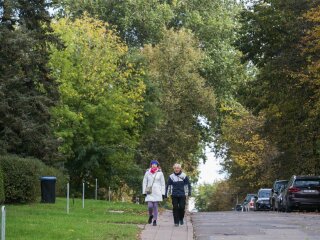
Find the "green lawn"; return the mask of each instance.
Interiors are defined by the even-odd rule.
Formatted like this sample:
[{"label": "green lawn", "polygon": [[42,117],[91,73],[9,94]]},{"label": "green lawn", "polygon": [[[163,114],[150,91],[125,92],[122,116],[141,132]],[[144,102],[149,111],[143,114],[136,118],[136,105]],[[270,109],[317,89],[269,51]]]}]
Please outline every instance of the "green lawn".
[{"label": "green lawn", "polygon": [[[83,210],[81,199],[76,199],[74,205],[70,202],[70,213],[66,214],[66,199],[58,197],[55,204],[43,204],[39,203],[26,205],[6,205],[6,212],[7,216],[6,223],[6,240],[36,240],[40,239],[47,240],[65,240],[69,239],[76,240],[83,240],[124,239],[128,240],[133,239],[138,239],[139,231],[137,224],[145,224],[147,217],[146,210],[146,206],[128,203],[87,200],[85,202],[85,207]],[[124,211],[123,213],[119,212],[111,212],[114,211]]]}]

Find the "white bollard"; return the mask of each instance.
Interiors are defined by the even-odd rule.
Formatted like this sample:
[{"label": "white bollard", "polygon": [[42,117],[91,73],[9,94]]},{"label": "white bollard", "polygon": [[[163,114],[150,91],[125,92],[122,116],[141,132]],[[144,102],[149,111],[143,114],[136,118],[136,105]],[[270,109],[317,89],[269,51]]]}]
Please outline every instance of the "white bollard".
[{"label": "white bollard", "polygon": [[95,192],[95,200],[97,200],[98,186],[97,177],[96,179]]},{"label": "white bollard", "polygon": [[67,214],[69,214],[69,195],[70,187],[69,183],[67,183]]},{"label": "white bollard", "polygon": [[1,240],[5,240],[5,229],[6,215],[6,211],[5,206],[2,206],[2,214],[1,229]]},{"label": "white bollard", "polygon": [[85,188],[85,182],[83,182],[83,187],[82,191],[83,189],[82,198],[82,208],[84,208],[84,202]]}]

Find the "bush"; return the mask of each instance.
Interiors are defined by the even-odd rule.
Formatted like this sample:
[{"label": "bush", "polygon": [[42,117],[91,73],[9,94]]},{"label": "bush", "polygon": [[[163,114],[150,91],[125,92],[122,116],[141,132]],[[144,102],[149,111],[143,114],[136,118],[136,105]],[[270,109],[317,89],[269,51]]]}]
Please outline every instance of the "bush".
[{"label": "bush", "polygon": [[[61,171],[62,170],[55,169],[57,168],[50,167],[46,165],[42,162],[40,162],[39,167],[40,167],[38,175],[37,174],[38,179],[42,176],[54,176],[57,178],[56,185],[56,195],[61,197],[65,197],[66,195],[66,186],[68,182],[69,176]],[[39,191],[40,189],[40,182],[39,185]],[[38,161],[40,160],[34,159],[32,159]]]},{"label": "bush", "polygon": [[2,204],[4,202],[5,198],[4,189],[4,185],[3,172],[1,168],[0,169],[0,204]]},{"label": "bush", "polygon": [[41,176],[56,176],[57,178],[56,191],[58,196],[64,191],[67,179],[67,177],[60,171],[51,167],[46,166],[44,163],[37,159],[31,158],[22,158],[18,156],[14,155],[7,155],[3,156],[0,156],[0,162],[4,175],[4,176],[5,203],[21,203],[34,202],[40,195],[40,180],[39,180]]}]

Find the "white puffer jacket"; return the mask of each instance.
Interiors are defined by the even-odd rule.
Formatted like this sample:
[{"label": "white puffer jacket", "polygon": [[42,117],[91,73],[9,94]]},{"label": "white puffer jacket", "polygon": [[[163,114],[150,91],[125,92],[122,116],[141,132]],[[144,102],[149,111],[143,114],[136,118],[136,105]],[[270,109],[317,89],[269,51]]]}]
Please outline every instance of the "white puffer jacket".
[{"label": "white puffer jacket", "polygon": [[152,174],[150,171],[150,169],[148,169],[145,174],[144,177],[142,187],[143,191],[141,192],[144,194],[146,194],[146,187],[148,186],[152,186],[152,193],[147,195],[145,199],[146,202],[150,201],[154,201],[154,202],[163,200],[162,195],[165,195],[165,183],[164,176],[161,170],[159,169],[156,173]]}]

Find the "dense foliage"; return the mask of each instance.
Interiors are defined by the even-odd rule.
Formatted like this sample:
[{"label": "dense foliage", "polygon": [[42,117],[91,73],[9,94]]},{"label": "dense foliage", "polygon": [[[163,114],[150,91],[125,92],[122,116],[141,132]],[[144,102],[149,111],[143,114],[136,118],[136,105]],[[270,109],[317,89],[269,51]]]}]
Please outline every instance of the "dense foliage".
[{"label": "dense foliage", "polygon": [[49,70],[47,66],[49,53],[48,53],[47,42],[56,42],[55,37],[46,34],[52,32],[50,25],[50,18],[47,9],[49,3],[45,1],[29,1],[5,0],[0,2],[0,95],[1,99],[0,106],[0,153],[12,153],[19,154],[23,156],[33,156],[41,159],[49,164],[53,164],[58,159],[57,140],[53,135],[53,130],[50,124],[51,117],[50,108],[55,105],[58,98],[56,83],[49,75]]},{"label": "dense foliage", "polygon": [[4,181],[5,199],[6,203],[23,203],[32,202],[38,199],[40,195],[40,177],[45,176],[57,176],[56,192],[58,196],[62,196],[65,194],[66,184],[68,179],[65,174],[55,168],[49,167],[39,160],[32,158],[22,158],[16,155],[4,155],[0,157],[0,166],[3,172],[4,176]]},{"label": "dense foliage", "polygon": [[186,30],[181,30],[176,32],[172,30],[164,31],[164,37],[162,41],[154,47],[150,45],[145,46],[143,53],[147,61],[148,76],[159,92],[158,106],[162,114],[159,122],[154,128],[150,134],[146,135],[142,146],[150,155],[150,157],[154,156],[159,159],[163,166],[167,171],[171,171],[172,165],[176,162],[184,163],[184,169],[191,173],[195,172],[199,158],[198,152],[201,152],[203,142],[207,139],[208,129],[208,124],[200,119],[201,115],[209,121],[213,121],[215,114],[215,98],[213,94],[213,89],[207,86],[204,78],[201,77],[198,71],[201,62],[204,55],[197,47],[199,44],[191,33]]},{"label": "dense foliage", "polygon": [[[222,165],[229,179],[210,186],[202,186],[199,192],[198,205],[200,209],[215,210],[226,209],[236,194],[240,197],[261,187],[269,186],[275,178],[285,179],[294,174],[320,174],[319,57],[319,4],[320,0],[258,0],[242,5],[233,0],[130,0],[116,1],[110,0],[88,1],[84,0],[34,1],[4,0],[0,2],[0,97],[0,154],[18,154],[23,165],[32,158],[38,158],[47,164],[59,166],[67,170],[74,188],[78,189],[84,179],[91,188],[98,177],[100,187],[116,189],[119,198],[124,190],[129,195],[140,193],[141,178],[151,159],[158,158],[166,175],[170,173],[173,162],[180,162],[195,183],[197,179],[199,161],[205,160],[204,147],[213,142],[216,153],[224,158]],[[30,188],[31,195],[20,194],[17,201],[28,201],[35,198]],[[224,199],[223,204],[219,205],[218,197]],[[218,195],[221,190],[227,194]]]},{"label": "dense foliage", "polygon": [[225,147],[224,153],[226,158],[222,166],[229,174],[229,182],[238,192],[243,197],[246,193],[256,191],[261,187],[270,187],[274,179],[287,179],[294,174],[320,174],[319,147],[319,111],[317,111],[317,104],[319,100],[317,80],[318,43],[319,1],[292,1],[268,0],[266,1],[251,1],[241,13],[241,27],[238,32],[239,36],[236,46],[243,52],[243,61],[249,61],[249,74],[254,74],[247,81],[243,81],[238,89],[237,99],[240,103],[231,108],[222,123],[221,145]]},{"label": "dense foliage", "polygon": [[[158,158],[167,174],[171,171],[172,164],[177,161],[181,162],[189,173],[194,176],[193,181],[197,179],[197,168],[200,158],[206,159],[202,149],[207,143],[213,140],[212,136],[214,131],[219,131],[220,124],[217,120],[217,110],[220,118],[225,106],[234,101],[232,96],[236,90],[238,84],[246,78],[245,69],[240,62],[240,53],[231,45],[235,39],[235,29],[238,27],[236,17],[240,7],[233,1],[204,1],[200,0],[176,1],[148,1],[144,0],[124,1],[81,1],[65,0],[59,2],[62,8],[58,8],[58,16],[66,16],[73,21],[85,14],[109,23],[129,47],[129,57],[139,63],[143,64],[145,72],[144,82],[146,89],[144,97],[144,117],[141,122],[139,145],[136,149],[135,158],[142,168],[146,168],[151,158]],[[142,56],[139,48],[143,49]]]},{"label": "dense foliage", "polygon": [[[114,33],[104,22],[85,16],[74,21],[64,18],[56,22],[52,26],[65,45],[63,49],[52,48],[50,63],[53,77],[58,80],[61,99],[58,105],[52,110],[55,132],[62,142],[60,150],[67,158],[67,167],[70,173],[71,180],[76,186],[80,186],[83,179],[92,183],[98,178],[101,187],[119,188],[125,184],[133,186],[135,182],[140,180],[141,171],[136,167],[133,158],[139,135],[139,121],[142,117],[143,104],[141,104],[145,88],[142,77],[143,72],[127,57],[127,48]],[[132,176],[139,177],[133,181]]]},{"label": "dense foliage", "polygon": [[243,96],[244,104],[256,114],[264,115],[265,119],[262,131],[268,139],[281,152],[276,161],[282,164],[282,168],[276,168],[277,177],[287,178],[291,174],[320,174],[319,149],[319,121],[315,120],[314,110],[317,99],[312,86],[313,80],[309,78],[312,74],[307,67],[310,60],[314,55],[305,53],[304,41],[308,40],[305,35],[311,31],[312,24],[303,17],[306,13],[319,4],[319,1],[281,1],[273,0],[258,2],[250,9],[244,13],[244,23],[240,40],[240,49],[244,52],[246,57],[258,66],[260,71],[255,80],[249,83],[246,88],[247,95]]},{"label": "dense foliage", "polygon": [[197,194],[195,198],[195,207],[200,211],[227,211],[231,210],[231,206],[238,201],[238,189],[233,186],[227,181],[218,181],[211,184],[204,184],[200,186],[197,190]]}]

